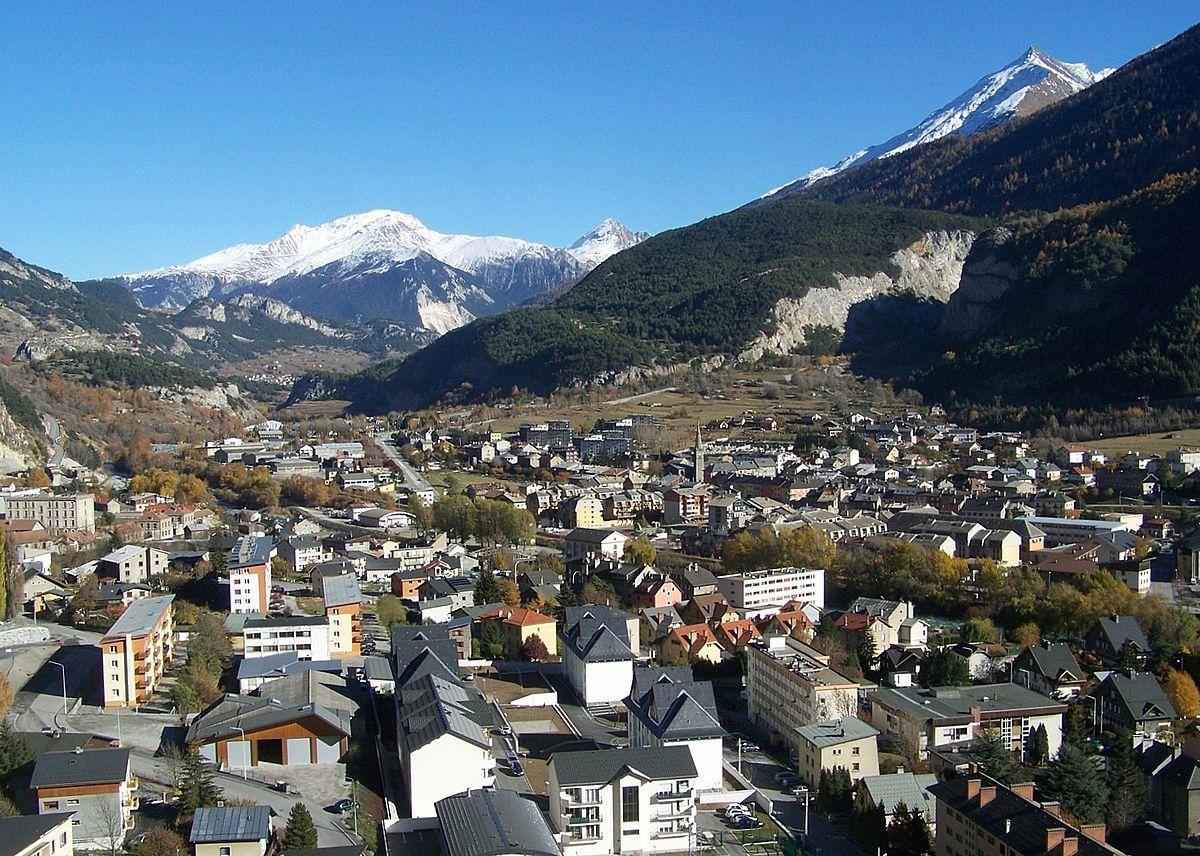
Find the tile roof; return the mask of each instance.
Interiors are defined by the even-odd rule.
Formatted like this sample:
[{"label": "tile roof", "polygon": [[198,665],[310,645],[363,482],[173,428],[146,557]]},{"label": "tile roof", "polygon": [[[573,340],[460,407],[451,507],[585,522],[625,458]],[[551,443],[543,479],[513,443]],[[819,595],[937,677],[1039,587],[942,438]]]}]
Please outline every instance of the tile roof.
[{"label": "tile roof", "polygon": [[555,839],[536,804],[513,791],[489,789],[458,794],[439,800],[435,805],[447,856],[505,856],[509,854],[526,854],[530,856],[557,856],[560,852]]},{"label": "tile roof", "polygon": [[662,747],[630,747],[619,750],[605,749],[554,753],[549,761],[556,773],[559,785],[566,786],[593,784],[606,784],[628,771],[650,781],[672,779],[694,778],[697,774],[690,750],[685,746],[666,746]]},{"label": "tile roof", "polygon": [[77,752],[52,752],[38,756],[30,783],[33,788],[115,783],[124,781],[129,774],[130,748],[88,750]]},{"label": "tile roof", "polygon": [[148,635],[155,624],[170,607],[175,595],[163,595],[155,597],[143,598],[133,601],[107,632],[104,638],[106,640],[127,635],[134,636]]},{"label": "tile roof", "polygon": [[271,835],[270,808],[266,806],[224,806],[220,807],[198,808],[195,813],[189,838],[190,843],[249,842],[269,839]]}]

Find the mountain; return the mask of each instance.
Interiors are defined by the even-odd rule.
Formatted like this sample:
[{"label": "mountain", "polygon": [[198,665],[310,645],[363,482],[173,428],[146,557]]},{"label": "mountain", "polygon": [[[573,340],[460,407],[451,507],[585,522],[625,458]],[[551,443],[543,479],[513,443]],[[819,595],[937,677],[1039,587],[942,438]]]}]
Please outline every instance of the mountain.
[{"label": "mountain", "polygon": [[[367,412],[505,395],[516,386],[541,393],[563,385],[613,382],[781,353],[802,353],[830,339],[853,356],[855,366],[944,399],[990,403],[996,393],[1019,403],[1101,406],[1147,394],[1162,398],[1200,395],[1200,285],[1200,234],[1200,27],[1195,27],[1067,99],[967,137],[951,135],[866,164],[767,201],[655,236],[603,263],[552,305],[472,322],[402,360],[343,381],[333,390]],[[293,390],[297,397],[316,387],[311,380]]]},{"label": "mountain", "polygon": [[608,218],[565,250],[573,256],[590,271],[616,253],[634,246],[650,237],[648,232],[632,232],[622,224],[614,219]]},{"label": "mountain", "polygon": [[440,333],[469,321],[476,316],[503,310],[586,273],[590,266],[567,251],[515,238],[445,234],[430,229],[413,216],[396,211],[378,210],[345,217],[315,227],[298,225],[270,243],[237,245],[185,264],[119,277],[143,306],[177,310],[198,297],[221,296],[244,292],[265,294],[287,302],[307,313],[333,319],[391,319]]},{"label": "mountain", "polygon": [[770,191],[761,198],[765,200],[797,191],[850,168],[893,156],[917,146],[951,135],[967,136],[1031,114],[1042,108],[1075,94],[1111,74],[1112,68],[1093,73],[1084,63],[1063,63],[1032,46],[1019,58],[993,74],[988,75],[915,126],[881,143],[848,155],[832,167],[818,167],[802,177]]}]

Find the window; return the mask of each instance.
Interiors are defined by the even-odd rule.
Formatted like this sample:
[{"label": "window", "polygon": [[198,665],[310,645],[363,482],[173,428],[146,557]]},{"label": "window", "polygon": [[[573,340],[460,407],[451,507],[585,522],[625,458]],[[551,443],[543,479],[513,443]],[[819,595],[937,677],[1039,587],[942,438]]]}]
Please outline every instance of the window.
[{"label": "window", "polygon": [[59,801],[55,800],[56,801],[45,801],[43,804],[43,809],[49,811],[57,811],[60,805]]},{"label": "window", "polygon": [[80,804],[78,799],[66,799],[66,806],[77,806]]},{"label": "window", "polygon": [[622,820],[626,823],[639,821],[639,816],[640,805],[639,798],[639,788],[636,786],[627,786],[622,788]]},{"label": "window", "polygon": [[71,823],[73,827],[75,826],[79,826],[81,825],[81,821],[77,819],[72,819]]},{"label": "window", "polygon": [[109,646],[109,653],[117,653],[117,646],[113,645],[114,646]]},{"label": "window", "polygon": [[227,846],[220,846],[219,849],[219,856],[231,856],[231,847]]}]

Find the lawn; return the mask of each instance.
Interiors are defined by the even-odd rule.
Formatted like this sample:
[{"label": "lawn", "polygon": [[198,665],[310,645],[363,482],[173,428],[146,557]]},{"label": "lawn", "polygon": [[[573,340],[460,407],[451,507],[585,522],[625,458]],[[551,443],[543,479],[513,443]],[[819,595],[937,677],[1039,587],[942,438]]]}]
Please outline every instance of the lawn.
[{"label": "lawn", "polygon": [[1173,431],[1105,438],[1094,440],[1084,441],[1080,444],[1089,449],[1096,449],[1110,456],[1122,455],[1127,452],[1132,451],[1161,455],[1168,451],[1181,447],[1200,447],[1200,429],[1182,429]]}]

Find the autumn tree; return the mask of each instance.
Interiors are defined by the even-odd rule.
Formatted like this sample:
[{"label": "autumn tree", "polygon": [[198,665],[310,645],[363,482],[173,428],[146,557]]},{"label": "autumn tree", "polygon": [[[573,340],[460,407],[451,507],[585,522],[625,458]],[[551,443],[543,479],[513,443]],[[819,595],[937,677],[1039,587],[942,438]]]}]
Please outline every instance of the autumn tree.
[{"label": "autumn tree", "polygon": [[1026,622],[1015,629],[1012,634],[1012,640],[1019,646],[1023,648],[1033,647],[1041,642],[1041,634],[1037,625],[1031,622]]},{"label": "autumn tree", "polygon": [[1178,716],[1182,718],[1191,719],[1200,715],[1200,691],[1191,676],[1184,672],[1176,669],[1169,669],[1163,683],[1165,691],[1175,709]]},{"label": "autumn tree", "polygon": [[539,634],[535,633],[528,637],[522,645],[520,651],[520,655],[521,659],[532,662],[542,662],[548,660],[550,656],[546,645]]},{"label": "autumn tree", "polygon": [[190,849],[184,839],[177,833],[164,827],[153,827],[146,832],[139,843],[133,847],[133,856],[186,856],[190,853]]},{"label": "autumn tree", "polygon": [[636,565],[654,565],[656,558],[656,550],[646,537],[642,536],[625,543],[623,559],[626,563]]}]

